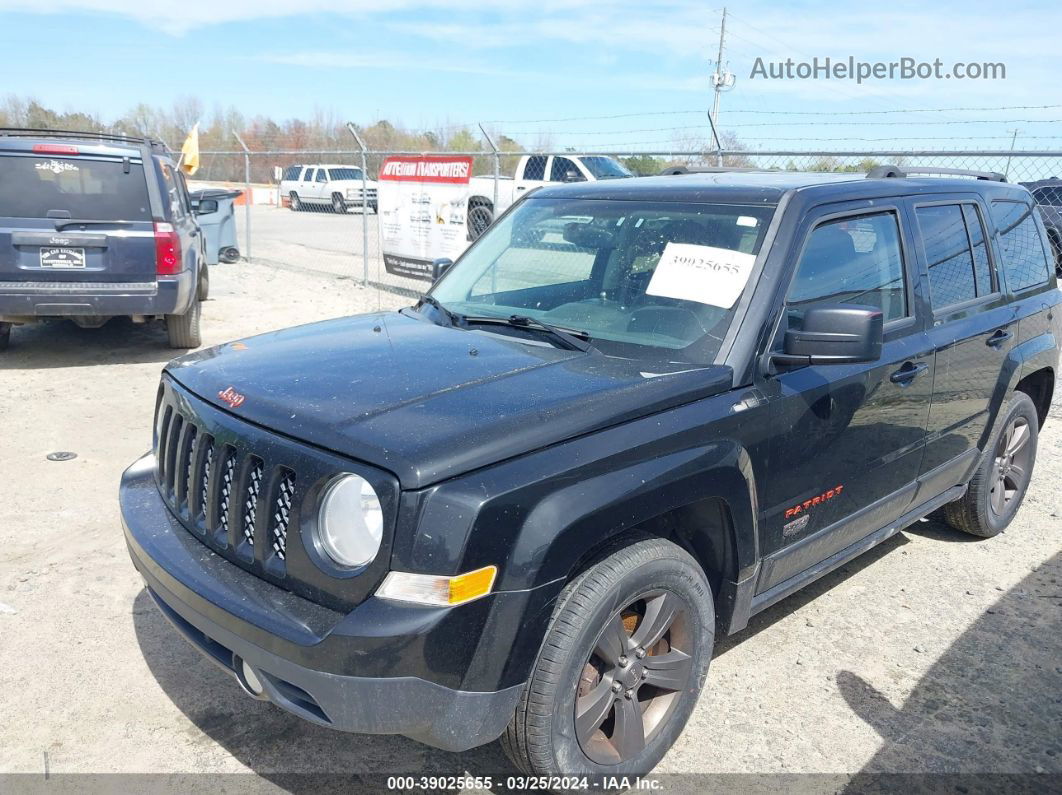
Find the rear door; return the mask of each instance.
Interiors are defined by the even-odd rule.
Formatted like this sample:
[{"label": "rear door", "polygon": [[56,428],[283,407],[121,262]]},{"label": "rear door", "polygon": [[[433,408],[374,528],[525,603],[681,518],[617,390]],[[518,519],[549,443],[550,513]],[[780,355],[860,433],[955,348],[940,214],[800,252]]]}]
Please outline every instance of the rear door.
[{"label": "rear door", "polygon": [[1017,341],[1017,312],[1004,293],[988,241],[985,207],[972,196],[955,195],[914,204],[914,214],[919,232],[920,250],[928,276],[932,321],[929,333],[936,360],[932,405],[929,418],[926,451],[920,474],[924,481],[920,497],[923,501],[961,482],[978,457],[978,448],[987,432],[988,425],[1003,396],[997,393],[1006,356]]},{"label": "rear door", "polygon": [[158,188],[149,186],[139,149],[116,152],[110,147],[45,144],[27,145],[20,149],[0,149],[0,291],[4,282],[45,283],[80,282],[85,283],[146,282],[155,280],[154,219],[161,211]]}]

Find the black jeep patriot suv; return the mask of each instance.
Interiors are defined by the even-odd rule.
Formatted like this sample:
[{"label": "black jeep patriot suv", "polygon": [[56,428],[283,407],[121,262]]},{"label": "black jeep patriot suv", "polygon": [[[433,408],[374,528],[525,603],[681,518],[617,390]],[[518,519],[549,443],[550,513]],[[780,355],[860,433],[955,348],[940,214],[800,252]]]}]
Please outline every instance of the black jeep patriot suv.
[{"label": "black jeep patriot suv", "polygon": [[715,634],[741,631],[748,618],[935,510],[958,530],[990,538],[1011,524],[1026,491],[1057,374],[1062,311],[1044,228],[1027,191],[990,174],[917,178],[887,167],[864,176],[780,173],[690,174],[544,188],[514,205],[453,265],[415,307],[274,332],[178,359],[166,368],[158,394],[153,451],[127,469],[119,493],[129,551],[157,606],[182,634],[251,693],[317,724],[358,732],[402,734],[445,749],[461,750],[499,738],[525,772],[601,777],[648,772],[680,734],[705,681]]}]

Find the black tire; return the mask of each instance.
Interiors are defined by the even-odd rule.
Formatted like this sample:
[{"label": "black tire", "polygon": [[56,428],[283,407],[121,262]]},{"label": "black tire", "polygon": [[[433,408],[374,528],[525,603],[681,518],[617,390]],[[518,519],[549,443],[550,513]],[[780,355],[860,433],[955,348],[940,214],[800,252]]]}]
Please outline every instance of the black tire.
[{"label": "black tire", "polygon": [[202,267],[198,283],[197,296],[198,301],[205,301],[209,298],[210,279],[208,266],[204,264]]},{"label": "black tire", "polygon": [[291,210],[295,212],[300,212],[303,208],[301,201],[297,193],[293,191],[289,193],[289,205]]},{"label": "black tire", "polygon": [[240,257],[240,251],[235,247],[224,247],[219,252],[219,259],[222,263],[229,264],[233,264],[239,261]]},{"label": "black tire", "polygon": [[478,204],[471,207],[468,212],[467,221],[468,239],[474,241],[489,227],[493,220],[493,212],[491,206],[484,204]]},{"label": "black tire", "polygon": [[12,324],[7,322],[0,322],[0,351],[6,350],[9,346],[11,336]]},{"label": "black tire", "polygon": [[201,345],[200,321],[201,317],[201,302],[194,300],[189,310],[184,315],[166,315],[166,326],[170,348],[185,349],[195,348]]},{"label": "black tire", "polygon": [[[605,776],[643,775],[652,770],[682,731],[697,700],[707,672],[714,639],[714,606],[710,587],[699,564],[681,548],[661,538],[642,538],[612,549],[566,586],[558,601],[532,673],[502,742],[506,753],[521,770],[530,775],[587,775],[598,783]],[[647,648],[638,647],[639,639],[651,641],[666,622],[661,639]],[[678,687],[664,688],[653,684],[658,680]],[[582,717],[576,720],[577,703],[583,705]],[[677,609],[669,624],[665,619],[670,609]],[[646,661],[660,659],[660,668]]]},{"label": "black tire", "polygon": [[992,537],[1004,531],[1013,519],[1021,505],[1031,479],[1037,448],[1039,420],[1036,408],[1030,397],[1022,392],[1014,392],[1001,410],[994,429],[986,445],[982,460],[963,497],[944,506],[944,520],[955,529],[980,537]]},{"label": "black tire", "polygon": [[334,213],[341,214],[347,212],[347,205],[341,194],[335,193],[332,196],[332,209]]}]

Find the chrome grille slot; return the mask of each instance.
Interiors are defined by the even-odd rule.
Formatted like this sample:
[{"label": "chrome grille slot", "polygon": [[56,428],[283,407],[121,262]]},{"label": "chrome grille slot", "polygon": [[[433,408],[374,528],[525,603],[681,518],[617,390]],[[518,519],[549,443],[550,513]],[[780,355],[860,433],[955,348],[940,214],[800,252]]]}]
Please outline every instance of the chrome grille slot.
[{"label": "chrome grille slot", "polygon": [[241,517],[243,539],[253,547],[255,525],[264,472],[262,460],[252,455],[246,479]]},{"label": "chrome grille slot", "polygon": [[295,478],[294,473],[288,470],[283,470],[282,476],[279,480],[270,527],[270,537],[274,555],[281,561],[285,560],[287,540],[287,533],[290,516],[295,494]]},{"label": "chrome grille slot", "polygon": [[230,520],[230,507],[235,487],[236,471],[236,453],[234,449],[227,446],[222,455],[219,469],[220,485],[215,526],[224,536],[228,544]]}]

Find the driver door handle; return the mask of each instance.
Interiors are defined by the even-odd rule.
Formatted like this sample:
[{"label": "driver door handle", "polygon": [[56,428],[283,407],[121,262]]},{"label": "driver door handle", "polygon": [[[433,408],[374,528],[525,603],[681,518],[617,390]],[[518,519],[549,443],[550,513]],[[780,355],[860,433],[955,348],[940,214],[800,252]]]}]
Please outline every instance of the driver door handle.
[{"label": "driver door handle", "polygon": [[928,364],[924,362],[912,363],[914,362],[907,362],[898,370],[893,372],[890,376],[890,381],[897,384],[906,385],[928,369]]},{"label": "driver door handle", "polygon": [[1011,332],[1000,329],[991,335],[986,341],[986,345],[997,348],[1013,336]]}]

